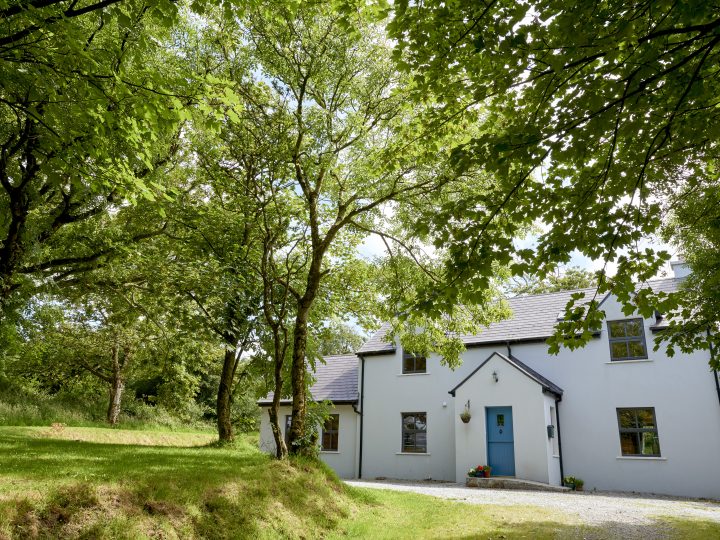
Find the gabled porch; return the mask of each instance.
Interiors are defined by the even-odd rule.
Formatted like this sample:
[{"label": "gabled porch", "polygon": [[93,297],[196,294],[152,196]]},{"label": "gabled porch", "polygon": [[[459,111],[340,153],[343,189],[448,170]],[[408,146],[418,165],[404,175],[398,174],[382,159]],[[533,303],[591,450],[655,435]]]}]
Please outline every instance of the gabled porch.
[{"label": "gabled porch", "polygon": [[562,389],[514,357],[494,352],[449,393],[455,397],[455,424],[456,480],[465,483],[469,469],[479,465],[489,465],[492,470],[490,479],[477,478],[478,487],[503,487],[507,489],[533,489],[529,487],[517,487],[519,482],[531,482],[525,486],[562,486],[559,435],[557,424],[557,406],[562,396]]}]

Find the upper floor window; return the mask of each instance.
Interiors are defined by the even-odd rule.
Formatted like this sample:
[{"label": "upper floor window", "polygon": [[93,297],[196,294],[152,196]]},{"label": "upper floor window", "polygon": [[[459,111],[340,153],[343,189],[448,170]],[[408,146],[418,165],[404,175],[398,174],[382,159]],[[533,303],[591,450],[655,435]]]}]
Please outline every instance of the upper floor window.
[{"label": "upper floor window", "polygon": [[339,414],[331,414],[325,421],[322,428],[321,447],[323,451],[338,451],[339,425]]},{"label": "upper floor window", "polygon": [[659,439],[654,408],[618,408],[617,413],[619,428],[622,456],[659,457],[660,453]]},{"label": "upper floor window", "polygon": [[426,429],[427,425],[425,412],[415,412],[411,413],[402,413],[402,452],[411,453],[427,453],[427,444]]},{"label": "upper floor window", "polygon": [[643,359],[647,359],[647,351],[644,331],[643,318],[612,321],[608,321],[609,341],[612,361],[617,361]]},{"label": "upper floor window", "polygon": [[426,373],[426,357],[407,352],[403,352],[403,357],[402,374],[409,374]]}]

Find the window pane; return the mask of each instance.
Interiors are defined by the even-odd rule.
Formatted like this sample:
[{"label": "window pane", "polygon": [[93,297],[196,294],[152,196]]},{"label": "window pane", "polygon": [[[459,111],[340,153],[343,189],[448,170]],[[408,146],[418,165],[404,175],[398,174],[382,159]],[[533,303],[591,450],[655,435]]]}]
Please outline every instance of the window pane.
[{"label": "window pane", "polygon": [[328,450],[332,449],[332,437],[331,433],[323,432],[322,437],[322,446],[323,450]]},{"label": "window pane", "polygon": [[656,432],[641,432],[642,455],[660,455],[659,440]]},{"label": "window pane", "polygon": [[629,355],[631,357],[647,357],[646,353],[645,344],[641,341],[628,341]]},{"label": "window pane", "polygon": [[337,431],[339,428],[339,415],[334,414],[325,420],[323,429],[327,431]]},{"label": "window pane", "polygon": [[627,343],[623,341],[621,342],[611,342],[611,359],[623,359],[628,357]]},{"label": "window pane", "polygon": [[419,452],[426,452],[426,433],[422,432],[416,434],[416,438],[415,442],[416,446],[416,451]]},{"label": "window pane", "polygon": [[620,433],[622,455],[640,455],[640,446],[639,433]]},{"label": "window pane", "polygon": [[642,323],[642,319],[633,319],[625,322],[626,324],[626,332],[628,337],[638,337],[642,336],[643,327]]},{"label": "window pane", "polygon": [[637,419],[637,423],[638,427],[651,429],[655,428],[654,409],[636,409]]},{"label": "window pane", "polygon": [[414,371],[414,358],[410,356],[405,356],[403,359],[403,373],[406,373]]},{"label": "window pane", "polygon": [[414,433],[406,432],[403,435],[403,451],[413,451],[415,438]]},{"label": "window pane", "polygon": [[624,321],[609,321],[609,327],[610,337],[615,338],[620,337],[624,337],[627,335],[626,333]]},{"label": "window pane", "polygon": [[636,422],[636,417],[634,409],[618,409],[618,417],[620,428],[624,429],[637,427]]},{"label": "window pane", "polygon": [[416,372],[426,372],[426,358],[422,357],[417,357],[416,360],[415,364],[415,368]]}]

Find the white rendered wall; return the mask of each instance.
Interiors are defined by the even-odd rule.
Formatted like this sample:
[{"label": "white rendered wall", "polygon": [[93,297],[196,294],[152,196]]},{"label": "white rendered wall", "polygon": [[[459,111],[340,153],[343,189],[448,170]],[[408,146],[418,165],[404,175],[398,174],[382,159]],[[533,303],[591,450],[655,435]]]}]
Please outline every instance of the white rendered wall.
[{"label": "white rendered wall", "polygon": [[[454,420],[455,424],[457,457],[456,462],[456,481],[461,482],[465,480],[468,469],[479,464],[487,465],[486,407],[512,406],[512,414],[515,466],[515,477],[545,483],[550,481],[549,466],[550,450],[548,446],[547,429],[548,401],[539,384],[500,357],[495,356],[456,391]],[[472,419],[465,425],[459,417],[469,399]],[[492,373],[498,374],[498,382],[494,381]],[[467,356],[474,357],[473,351]]]},{"label": "white rendered wall", "polygon": [[[341,478],[357,478],[358,416],[350,405],[339,405],[331,409],[331,414],[339,414],[339,429],[338,452],[326,451],[320,451],[320,459],[333,469]],[[273,454],[275,453],[275,444],[270,425],[268,407],[262,407],[259,447],[262,451]],[[291,414],[291,406],[281,406],[279,411],[281,427],[285,436],[285,416]]]},{"label": "white rendered wall", "polygon": [[[365,357],[364,421],[362,477],[369,479],[380,477],[407,479],[432,479],[454,481],[456,477],[455,464],[455,409],[452,396],[447,393],[471,371],[466,364],[454,372],[440,365],[438,356],[427,358],[427,374],[402,374],[402,356],[399,347],[396,353]],[[401,454],[401,415],[405,412],[427,412],[427,454]]]},{"label": "white rendered wall", "polygon": [[[592,340],[584,349],[577,351],[562,350],[558,356],[547,355],[547,346],[541,343],[512,346],[513,355],[561,387],[565,392],[558,408],[564,470],[564,474],[584,478],[586,489],[650,492],[697,497],[720,498],[720,405],[708,364],[709,354],[703,351],[688,355],[679,353],[671,359],[665,354],[663,345],[657,352],[652,351],[654,334],[648,328],[655,321],[649,319],[644,322],[649,360],[611,363],[607,329],[604,324],[600,337]],[[617,407],[655,407],[662,458],[622,458],[616,412]],[[612,297],[603,304],[608,320],[627,319]],[[479,356],[484,356],[493,349],[486,348]]]}]

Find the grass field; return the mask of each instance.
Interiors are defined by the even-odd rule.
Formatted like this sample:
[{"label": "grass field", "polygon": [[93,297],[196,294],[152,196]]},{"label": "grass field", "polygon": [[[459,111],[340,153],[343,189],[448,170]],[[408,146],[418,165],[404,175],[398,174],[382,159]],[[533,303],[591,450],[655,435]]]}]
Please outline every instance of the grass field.
[{"label": "grass field", "polygon": [[[138,431],[96,428],[0,427],[0,539],[29,538],[382,538],[608,538],[604,531],[584,527],[576,519],[534,507],[473,506],[414,494],[349,488],[337,480],[331,472],[311,460],[278,463],[257,451],[254,437],[243,437],[233,445],[221,447],[212,444],[213,436],[205,432]],[[720,526],[704,523],[676,521],[666,523],[668,538],[701,538],[720,537]]]}]

